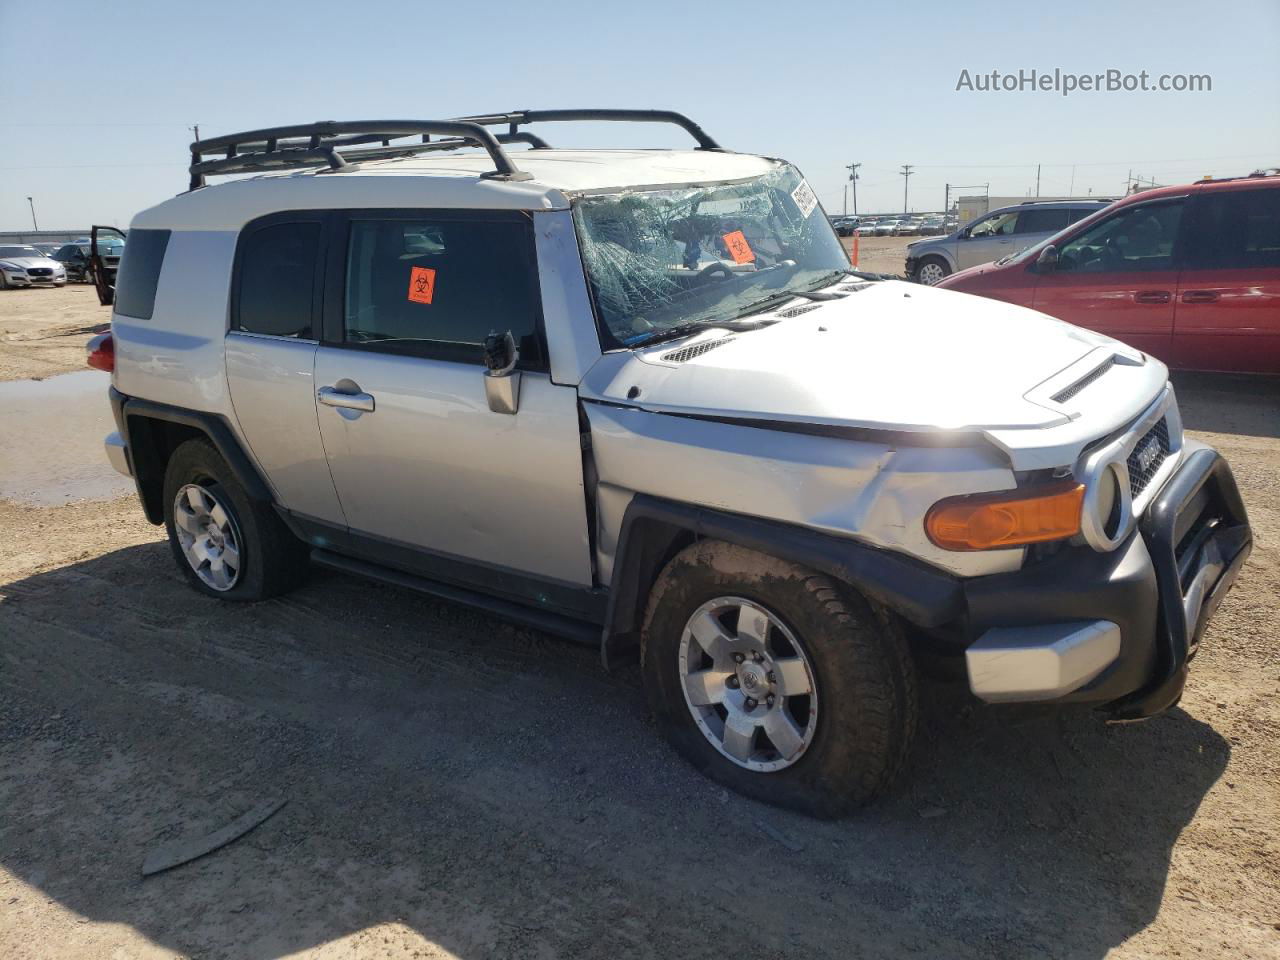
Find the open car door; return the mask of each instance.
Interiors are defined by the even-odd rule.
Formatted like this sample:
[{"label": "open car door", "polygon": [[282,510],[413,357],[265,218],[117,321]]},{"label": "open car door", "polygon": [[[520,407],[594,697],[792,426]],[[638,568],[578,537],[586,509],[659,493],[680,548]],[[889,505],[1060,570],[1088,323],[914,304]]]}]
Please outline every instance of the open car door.
[{"label": "open car door", "polygon": [[[115,227],[94,225],[91,229],[89,264],[94,284],[100,303],[106,307],[113,304],[117,268],[121,250],[126,238],[125,233]],[[119,241],[112,240],[109,235],[114,235]],[[98,238],[104,234],[101,246]],[[115,253],[107,253],[107,249],[113,249]]]}]

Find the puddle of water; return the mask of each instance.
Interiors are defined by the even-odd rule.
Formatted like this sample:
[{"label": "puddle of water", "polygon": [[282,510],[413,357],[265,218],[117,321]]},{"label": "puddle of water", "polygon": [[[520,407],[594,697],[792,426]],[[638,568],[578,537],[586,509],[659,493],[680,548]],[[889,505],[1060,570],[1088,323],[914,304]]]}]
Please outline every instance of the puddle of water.
[{"label": "puddle of water", "polygon": [[89,370],[37,380],[0,382],[0,498],[42,506],[55,506],[79,500],[109,499],[135,490],[132,480],[115,472],[107,461],[102,441],[115,427],[107,394],[111,376],[101,371]]}]

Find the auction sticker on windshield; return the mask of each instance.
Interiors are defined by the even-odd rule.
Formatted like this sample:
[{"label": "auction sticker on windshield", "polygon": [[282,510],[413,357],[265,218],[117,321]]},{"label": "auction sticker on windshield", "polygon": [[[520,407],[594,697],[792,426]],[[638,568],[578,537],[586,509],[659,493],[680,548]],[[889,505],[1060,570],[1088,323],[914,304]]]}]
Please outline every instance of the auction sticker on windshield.
[{"label": "auction sticker on windshield", "polygon": [[809,217],[817,205],[818,201],[816,196],[805,179],[802,179],[796,188],[791,192],[791,196],[804,218]]}]

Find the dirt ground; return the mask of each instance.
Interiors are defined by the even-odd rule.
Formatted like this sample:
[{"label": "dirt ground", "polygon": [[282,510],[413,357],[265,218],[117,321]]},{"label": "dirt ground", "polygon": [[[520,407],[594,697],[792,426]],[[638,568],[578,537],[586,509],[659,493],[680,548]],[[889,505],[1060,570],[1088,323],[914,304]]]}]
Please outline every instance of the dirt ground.
[{"label": "dirt ground", "polygon": [[[895,792],[854,818],[821,823],[759,805],[716,787],[684,764],[654,734],[635,667],[604,674],[596,653],[410,593],[317,571],[296,594],[242,606],[207,599],[186,588],[158,529],[147,525],[132,497],[42,507],[0,499],[0,956],[7,958],[278,957],[770,957],[1089,958],[1280,957],[1280,384],[1238,378],[1177,377],[1186,426],[1230,457],[1250,510],[1258,542],[1238,584],[1212,624],[1181,706],[1150,723],[1108,728],[1088,710],[983,706],[954,688],[925,684],[925,718],[913,759]],[[12,379],[82,368],[81,341],[105,316],[88,288],[0,293],[0,371]],[[140,864],[158,843],[209,832],[273,797],[288,805],[250,834],[203,859],[144,880]],[[101,462],[97,444],[83,450],[85,463]]]},{"label": "dirt ground", "polygon": [[36,379],[85,368],[85,343],[95,334],[108,328],[110,318],[109,309],[100,306],[93,285],[70,283],[64,287],[51,289],[39,288],[0,291],[0,380]]}]

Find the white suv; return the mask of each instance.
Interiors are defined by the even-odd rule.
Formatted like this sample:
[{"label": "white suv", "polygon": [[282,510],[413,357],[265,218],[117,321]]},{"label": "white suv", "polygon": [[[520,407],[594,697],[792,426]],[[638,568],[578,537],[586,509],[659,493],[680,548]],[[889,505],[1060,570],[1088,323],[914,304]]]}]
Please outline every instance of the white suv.
[{"label": "white suv", "polygon": [[[1120,720],[1147,717],[1176,702],[1204,626],[1250,550],[1251,533],[1228,466],[1215,452],[1184,437],[1165,366],[1122,344],[1025,309],[854,272],[802,174],[781,160],[727,152],[680,114],[613,111],[530,111],[446,121],[327,123],[238,134],[192,144],[192,190],[135,217],[120,269],[111,336],[95,343],[92,363],[114,369],[111,397],[119,430],[106,441],[113,464],[133,476],[147,517],[166,526],[176,561],[196,590],[230,600],[255,601],[297,585],[312,564],[406,586],[601,647],[606,666],[637,656],[660,729],[709,776],[755,797],[825,816],[843,812],[883,789],[904,761],[917,718],[917,660],[951,659],[984,701],[1092,701]],[[521,126],[569,120],[675,122],[698,140],[697,150],[555,150]],[[206,175],[265,173],[205,187]]]}]

